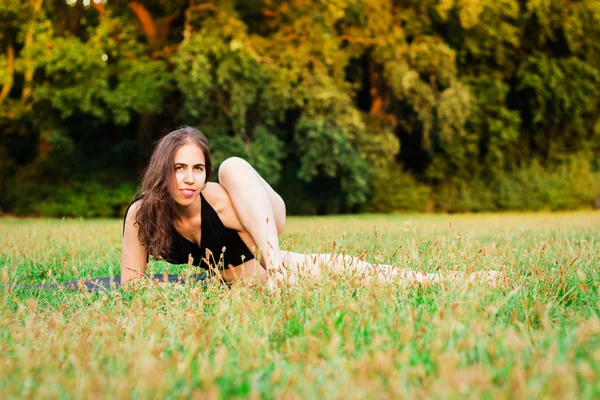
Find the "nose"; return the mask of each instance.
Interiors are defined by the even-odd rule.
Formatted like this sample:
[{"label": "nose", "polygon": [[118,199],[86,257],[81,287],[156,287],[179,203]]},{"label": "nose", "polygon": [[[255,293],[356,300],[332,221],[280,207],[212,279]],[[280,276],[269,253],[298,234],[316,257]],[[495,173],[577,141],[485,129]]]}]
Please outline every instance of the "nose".
[{"label": "nose", "polygon": [[195,182],[193,170],[192,169],[188,169],[187,173],[185,175],[184,180],[185,178],[185,183],[191,184]]}]

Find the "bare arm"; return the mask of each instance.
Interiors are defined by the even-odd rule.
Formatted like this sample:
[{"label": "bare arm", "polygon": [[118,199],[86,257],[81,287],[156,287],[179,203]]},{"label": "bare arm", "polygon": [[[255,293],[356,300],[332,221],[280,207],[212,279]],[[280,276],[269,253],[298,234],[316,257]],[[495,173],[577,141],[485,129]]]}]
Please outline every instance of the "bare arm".
[{"label": "bare arm", "polygon": [[131,280],[142,277],[145,272],[148,254],[147,247],[140,243],[138,237],[138,228],[135,224],[135,216],[139,207],[140,203],[139,201],[131,205],[129,209],[126,217],[122,245],[121,268],[121,284],[124,284]]}]

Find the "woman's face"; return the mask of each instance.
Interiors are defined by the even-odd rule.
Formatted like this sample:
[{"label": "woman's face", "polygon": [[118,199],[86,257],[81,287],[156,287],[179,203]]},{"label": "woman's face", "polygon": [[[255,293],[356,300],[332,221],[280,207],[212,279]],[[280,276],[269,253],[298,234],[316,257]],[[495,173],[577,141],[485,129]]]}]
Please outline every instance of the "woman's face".
[{"label": "woman's face", "polygon": [[200,190],[204,187],[206,178],[205,159],[202,149],[195,144],[188,143],[178,148],[175,153],[174,158],[174,171],[175,179],[171,182],[170,193],[176,203],[182,206],[189,206],[198,198]]}]

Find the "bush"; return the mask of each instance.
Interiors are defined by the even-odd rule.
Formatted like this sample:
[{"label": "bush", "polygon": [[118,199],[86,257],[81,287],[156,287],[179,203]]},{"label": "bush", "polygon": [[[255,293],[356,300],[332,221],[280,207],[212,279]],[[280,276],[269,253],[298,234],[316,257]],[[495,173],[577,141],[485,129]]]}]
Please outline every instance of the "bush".
[{"label": "bush", "polygon": [[545,189],[550,179],[549,175],[536,161],[528,167],[498,178],[493,184],[496,203],[500,209],[507,210],[540,210],[544,208],[548,208],[548,200],[544,194]]},{"label": "bush", "polygon": [[506,210],[569,210],[581,208],[589,208],[593,206],[595,199],[600,193],[600,179],[591,171],[589,163],[578,157],[567,161],[552,171],[545,170],[536,162],[532,163],[529,167],[498,179],[494,185],[495,197],[498,208]]},{"label": "bush", "polygon": [[430,190],[427,186],[417,183],[413,177],[407,173],[403,171],[401,166],[394,164],[390,167],[386,168],[377,169],[372,180],[373,190],[373,194],[366,207],[366,211],[386,213],[397,211],[425,211],[427,204]]},{"label": "bush", "polygon": [[31,183],[16,185],[12,182],[7,191],[9,201],[12,206],[11,211],[18,215],[31,215],[47,217],[82,217],[87,218],[110,217],[122,217],[128,205],[137,189],[137,185],[133,183],[123,183],[116,187],[107,187],[95,182],[74,182],[64,185],[54,185]]},{"label": "bush", "polygon": [[583,208],[589,208],[593,206],[595,198],[600,194],[600,181],[596,175],[591,171],[588,163],[578,159],[574,159],[560,167],[555,174],[551,176],[547,190],[547,194],[549,205],[552,210],[561,210]]},{"label": "bush", "polygon": [[502,176],[489,183],[476,179],[470,182],[460,181],[447,181],[435,188],[434,195],[436,210],[444,212],[472,212],[506,210],[522,211],[527,210],[535,211],[544,210],[570,210],[593,207],[595,201],[600,195],[600,177],[591,171],[590,165],[584,157],[568,159],[561,165],[551,170],[545,169],[536,161],[525,168]]},{"label": "bush", "polygon": [[437,211],[456,213],[457,212],[471,212],[494,211],[496,208],[492,191],[482,180],[474,180],[468,183],[463,181],[453,182],[447,182],[437,187],[434,193],[434,199]]},{"label": "bush", "polygon": [[214,166],[217,168],[226,158],[234,156],[240,157],[248,161],[266,181],[272,185],[278,183],[281,177],[282,168],[281,161],[283,157],[283,142],[275,135],[271,133],[263,126],[258,126],[255,130],[255,140],[251,143],[246,143],[239,137],[230,137],[225,135],[212,137],[210,142]]}]

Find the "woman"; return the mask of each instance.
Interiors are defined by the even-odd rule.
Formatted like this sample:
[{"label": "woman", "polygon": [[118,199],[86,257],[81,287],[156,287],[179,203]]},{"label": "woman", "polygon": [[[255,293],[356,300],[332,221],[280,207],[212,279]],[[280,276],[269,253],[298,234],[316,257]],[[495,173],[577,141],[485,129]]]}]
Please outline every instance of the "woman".
[{"label": "woman", "polygon": [[225,281],[235,281],[243,278],[256,277],[263,283],[267,280],[266,269],[259,266],[254,253],[259,250],[264,267],[279,265],[281,258],[278,247],[277,238],[285,223],[285,207],[283,201],[249,164],[238,158],[227,159],[221,166],[219,173],[221,184],[208,182],[212,174],[212,163],[210,151],[205,136],[195,128],[185,127],[172,132],[161,139],[153,152],[141,185],[143,195],[131,204],[125,217],[121,265],[121,284],[144,275],[148,255],[178,264],[188,263],[188,258],[191,254],[193,264],[217,271]]},{"label": "woman", "polygon": [[198,129],[183,127],[168,134],[159,141],[151,157],[141,185],[142,194],[129,207],[125,216],[121,264],[121,284],[143,276],[149,255],[177,264],[185,264],[189,262],[211,271],[225,281],[257,281],[271,285],[297,281],[303,273],[318,278],[324,268],[337,270],[346,269],[368,276],[392,277],[400,275],[411,280],[419,281],[440,279],[440,275],[408,272],[402,272],[387,265],[373,265],[349,256],[323,254],[319,255],[307,255],[280,250],[277,237],[284,229],[286,216],[285,205],[282,199],[247,162],[239,158],[230,158],[222,163],[219,170],[219,183],[208,182],[212,175],[212,160],[206,137]]}]

